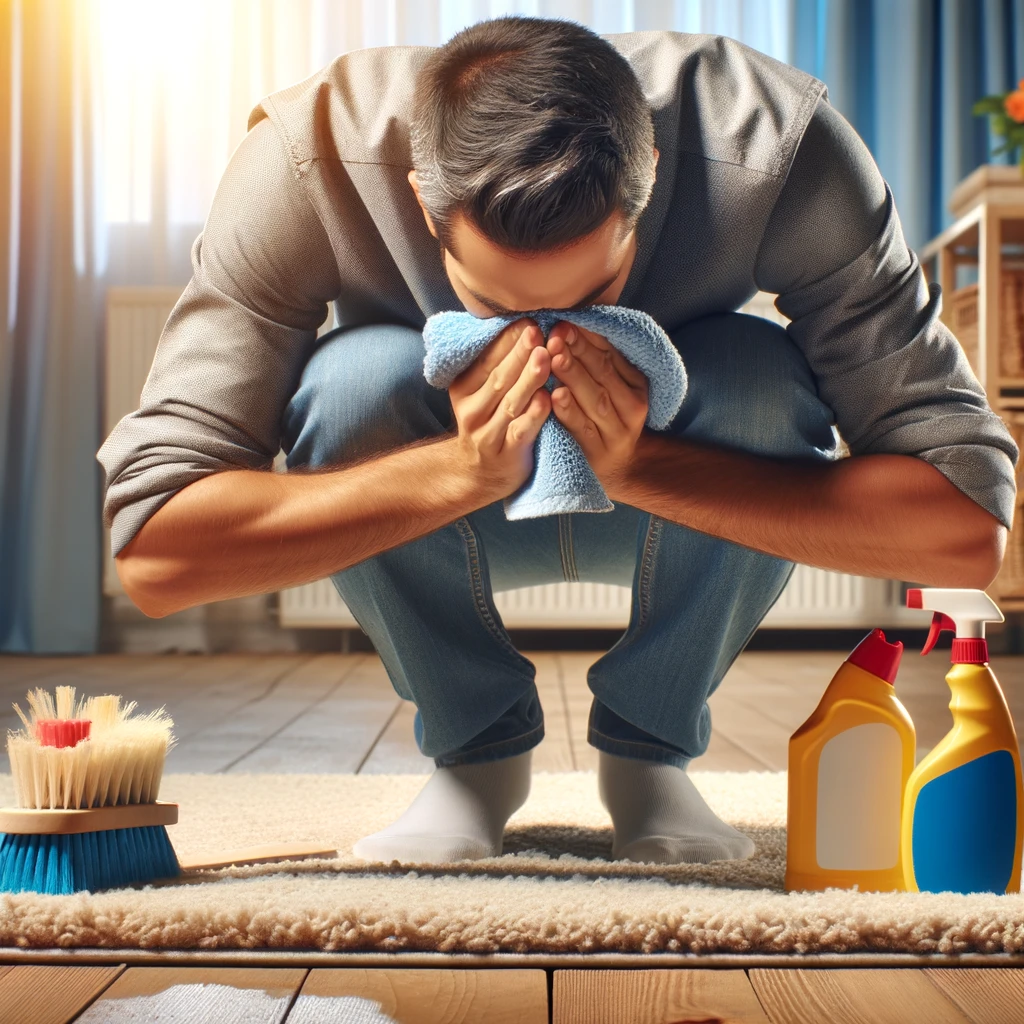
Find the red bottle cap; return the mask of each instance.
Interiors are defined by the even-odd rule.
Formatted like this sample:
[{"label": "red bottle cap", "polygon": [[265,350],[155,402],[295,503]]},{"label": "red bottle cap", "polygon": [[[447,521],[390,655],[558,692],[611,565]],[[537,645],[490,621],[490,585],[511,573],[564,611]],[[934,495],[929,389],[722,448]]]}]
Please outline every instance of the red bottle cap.
[{"label": "red bottle cap", "polygon": [[983,638],[954,638],[952,646],[951,662],[955,664],[984,664],[988,662],[987,640]]},{"label": "red bottle cap", "polygon": [[869,633],[848,656],[847,661],[893,685],[897,674],[903,650],[902,642],[891,643],[886,641],[883,630],[876,628]]},{"label": "red bottle cap", "polygon": [[44,746],[62,747],[74,747],[81,740],[89,737],[91,725],[91,720],[81,720],[77,719],[67,720],[52,719],[36,721],[36,735],[39,743]]}]

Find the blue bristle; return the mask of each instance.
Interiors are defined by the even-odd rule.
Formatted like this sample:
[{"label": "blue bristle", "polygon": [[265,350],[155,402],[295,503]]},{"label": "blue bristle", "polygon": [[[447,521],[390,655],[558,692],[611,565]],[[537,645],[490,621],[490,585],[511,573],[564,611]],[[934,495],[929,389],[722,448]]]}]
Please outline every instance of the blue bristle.
[{"label": "blue bristle", "polygon": [[120,887],[179,875],[180,868],[165,826],[155,825],[68,835],[31,835],[0,833],[0,891],[60,894]]}]

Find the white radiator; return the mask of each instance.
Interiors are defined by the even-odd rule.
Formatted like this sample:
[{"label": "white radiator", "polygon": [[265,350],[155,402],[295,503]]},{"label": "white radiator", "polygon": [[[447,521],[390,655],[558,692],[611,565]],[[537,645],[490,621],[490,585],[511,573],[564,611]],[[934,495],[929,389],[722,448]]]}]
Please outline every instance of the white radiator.
[{"label": "white radiator", "polygon": [[[790,583],[764,621],[765,627],[856,627],[914,625],[920,619],[903,608],[899,583],[859,578],[797,565]],[[113,288],[108,291],[107,311],[105,423],[107,434],[122,417],[138,408],[140,396],[163,327],[181,292],[181,288]],[[508,628],[625,628],[629,622],[631,595],[629,587],[585,582],[564,582],[495,593],[495,605]],[[328,578],[311,584],[281,591],[279,603],[280,624],[286,627],[355,627],[359,626]],[[786,324],[786,320],[774,309],[773,296],[762,292],[741,309]],[[110,551],[109,532],[105,531],[104,593],[123,594]],[[330,328],[330,316],[321,329],[321,333]]]},{"label": "white radiator", "polygon": [[[104,416],[106,437],[121,419],[139,407],[141,391],[149,372],[162,329],[182,292],[180,287],[119,287],[108,289],[106,309],[105,391]],[[110,550],[110,530],[104,527],[104,553],[103,592],[108,595],[124,594]]]},{"label": "white radiator", "polygon": [[[903,607],[902,588],[898,582],[861,578],[797,565],[787,587],[761,624],[767,628],[864,628],[920,625],[920,617]],[[506,628],[626,628],[630,619],[631,595],[630,587],[589,582],[562,582],[494,593],[494,603]],[[279,614],[282,625],[294,627],[358,627],[357,622],[329,579],[280,592]]]}]

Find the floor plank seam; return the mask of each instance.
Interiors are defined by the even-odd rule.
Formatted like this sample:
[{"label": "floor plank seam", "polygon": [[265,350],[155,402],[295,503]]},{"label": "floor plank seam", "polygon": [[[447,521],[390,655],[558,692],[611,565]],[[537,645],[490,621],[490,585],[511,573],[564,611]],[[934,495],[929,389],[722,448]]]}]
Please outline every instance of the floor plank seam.
[{"label": "floor plank seam", "polygon": [[309,664],[315,659],[316,655],[308,655],[297,663],[286,668],[270,682],[262,693],[251,698],[241,705],[239,709],[253,706],[262,702],[278,689],[279,683],[298,670]]},{"label": "floor plank seam", "polygon": [[748,984],[766,1019],[774,1024],[774,1019],[768,1011],[768,1008],[761,997],[757,987],[755,986],[751,977],[751,973],[749,968],[744,968],[743,972]]},{"label": "floor plank seam", "polygon": [[359,774],[371,756],[374,750],[380,742],[397,715],[399,714],[402,708],[402,700],[400,697],[394,709],[384,724],[381,728],[357,767],[354,774]]},{"label": "floor plank seam", "polygon": [[288,1004],[285,1008],[281,1020],[282,1024],[286,1024],[295,1006],[310,975],[311,969],[307,967],[300,983],[296,988],[292,995]]},{"label": "floor plank seam", "polygon": [[120,964],[116,973],[108,979],[107,983],[88,1000],[75,1014],[71,1019],[73,1021],[78,1019],[109,990],[109,989],[128,969],[127,964]]},{"label": "floor plank seam", "polygon": [[[278,726],[275,730],[264,737],[254,746],[218,770],[218,774],[226,773],[236,765],[259,750],[295,722],[320,705],[341,688],[357,666],[351,666],[329,690],[290,718]],[[286,670],[282,677],[289,675],[292,670]],[[294,665],[293,670],[299,667]]]},{"label": "floor plank seam", "polygon": [[580,770],[580,761],[577,755],[572,733],[572,718],[569,708],[565,678],[564,664],[561,657],[556,652],[555,659],[555,664],[558,683],[566,726],[566,730],[571,762],[574,770]]},{"label": "floor plank seam", "polygon": [[[723,732],[719,729],[717,733],[719,741],[727,744],[735,750],[755,761],[768,771],[777,771],[774,767],[766,762],[765,759],[752,750],[747,749],[741,744],[729,737],[727,733]],[[697,770],[699,770],[699,762],[695,760],[695,765]]]},{"label": "floor plank seam", "polygon": [[727,695],[736,703],[741,705],[751,711],[762,716],[766,719],[784,730],[789,734],[793,731],[792,726],[780,721],[760,707],[755,704],[749,702],[746,698],[732,694]]}]

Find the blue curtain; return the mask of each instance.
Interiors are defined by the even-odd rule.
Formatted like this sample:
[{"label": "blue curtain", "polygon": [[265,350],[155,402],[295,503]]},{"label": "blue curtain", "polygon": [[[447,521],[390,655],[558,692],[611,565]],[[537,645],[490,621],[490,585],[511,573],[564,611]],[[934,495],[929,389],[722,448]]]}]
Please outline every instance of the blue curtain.
[{"label": "blue curtain", "polygon": [[919,248],[953,221],[946,204],[955,185],[980,164],[1010,161],[1016,154],[989,155],[996,142],[986,118],[972,116],[971,107],[980,96],[1013,89],[1024,74],[1024,0],[793,0],[791,63],[825,81],[832,104],[851,122],[868,146],[891,187],[909,246]]}]

